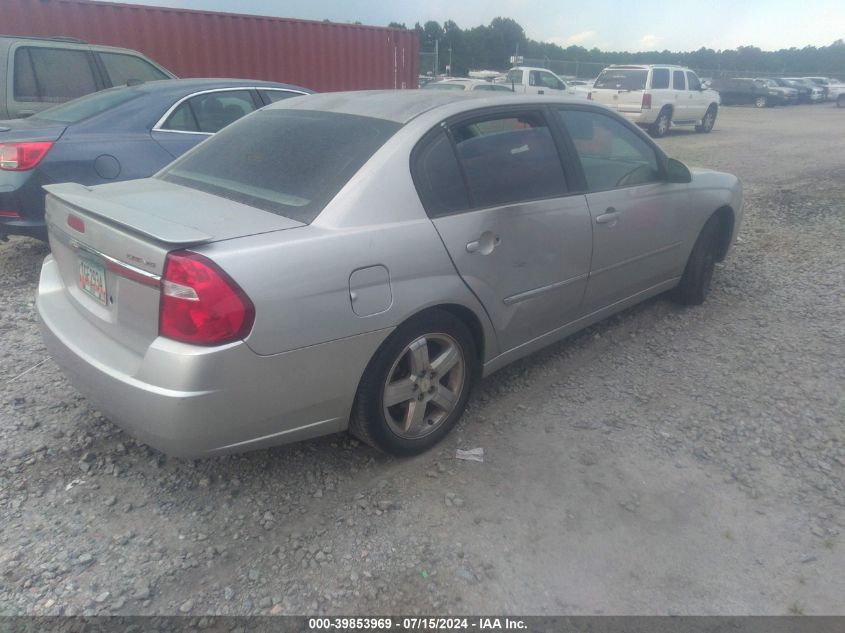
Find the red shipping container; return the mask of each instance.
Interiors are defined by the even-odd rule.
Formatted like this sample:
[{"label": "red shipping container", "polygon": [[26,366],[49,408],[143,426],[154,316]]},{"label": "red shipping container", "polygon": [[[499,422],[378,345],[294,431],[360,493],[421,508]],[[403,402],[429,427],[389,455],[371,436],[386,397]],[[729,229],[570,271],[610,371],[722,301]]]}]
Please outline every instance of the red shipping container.
[{"label": "red shipping container", "polygon": [[390,28],[239,14],[77,0],[0,0],[0,34],[26,36],[65,36],[78,38],[90,43],[116,46],[138,50],[181,77],[217,77],[262,79],[296,84],[319,91],[417,88],[419,44],[416,31]]}]

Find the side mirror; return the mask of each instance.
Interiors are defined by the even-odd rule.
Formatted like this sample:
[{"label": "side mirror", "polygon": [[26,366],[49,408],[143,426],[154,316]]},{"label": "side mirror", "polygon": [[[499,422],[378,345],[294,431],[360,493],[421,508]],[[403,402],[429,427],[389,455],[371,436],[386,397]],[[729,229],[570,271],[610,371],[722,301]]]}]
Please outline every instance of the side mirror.
[{"label": "side mirror", "polygon": [[671,183],[690,183],[692,180],[692,176],[690,170],[681,161],[671,158],[669,158],[667,162],[667,181]]}]

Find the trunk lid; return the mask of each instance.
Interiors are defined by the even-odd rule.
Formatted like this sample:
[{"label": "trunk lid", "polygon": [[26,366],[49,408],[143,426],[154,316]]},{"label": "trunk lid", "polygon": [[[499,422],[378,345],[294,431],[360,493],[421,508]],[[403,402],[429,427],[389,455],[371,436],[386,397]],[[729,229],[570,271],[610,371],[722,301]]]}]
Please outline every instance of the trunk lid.
[{"label": "trunk lid", "polygon": [[31,118],[0,121],[0,143],[13,142],[40,141],[54,141],[61,137],[67,127],[65,124],[40,120]]},{"label": "trunk lid", "polygon": [[627,90],[605,89],[597,89],[595,88],[590,91],[592,100],[596,102],[612,108],[620,112],[641,112],[644,90]]},{"label": "trunk lid", "polygon": [[99,186],[91,188],[71,183],[47,186],[46,219],[52,253],[60,269],[65,291],[79,312],[104,332],[138,354],[142,354],[158,335],[159,283],[167,254],[171,251],[216,241],[305,226],[299,222],[213,195],[156,179],[145,179]]}]

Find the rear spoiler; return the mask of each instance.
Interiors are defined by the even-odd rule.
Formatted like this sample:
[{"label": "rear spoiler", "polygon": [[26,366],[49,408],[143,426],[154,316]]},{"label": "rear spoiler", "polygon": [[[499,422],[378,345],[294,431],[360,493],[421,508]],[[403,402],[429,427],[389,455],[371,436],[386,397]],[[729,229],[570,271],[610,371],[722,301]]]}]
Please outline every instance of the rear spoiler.
[{"label": "rear spoiler", "polygon": [[214,237],[198,229],[173,222],[161,217],[150,214],[136,208],[129,207],[98,196],[96,191],[86,186],[74,183],[50,184],[43,187],[48,194],[48,202],[50,195],[86,214],[92,215],[109,223],[167,244],[198,244],[213,241]]}]

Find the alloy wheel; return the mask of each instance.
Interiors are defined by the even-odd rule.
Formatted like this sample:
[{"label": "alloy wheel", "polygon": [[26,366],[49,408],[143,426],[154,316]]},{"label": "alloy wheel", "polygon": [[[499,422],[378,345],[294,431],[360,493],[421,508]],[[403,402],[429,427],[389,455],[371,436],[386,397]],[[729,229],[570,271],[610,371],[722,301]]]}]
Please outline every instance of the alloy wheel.
[{"label": "alloy wheel", "polygon": [[417,439],[430,434],[443,424],[458,405],[466,380],[466,364],[463,351],[455,339],[444,333],[432,333],[418,337],[405,347],[393,363],[382,390],[382,406],[385,418],[392,432],[405,439]]}]

